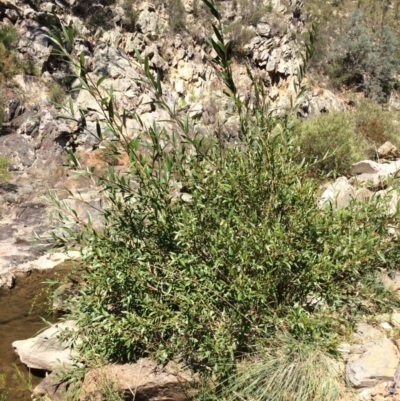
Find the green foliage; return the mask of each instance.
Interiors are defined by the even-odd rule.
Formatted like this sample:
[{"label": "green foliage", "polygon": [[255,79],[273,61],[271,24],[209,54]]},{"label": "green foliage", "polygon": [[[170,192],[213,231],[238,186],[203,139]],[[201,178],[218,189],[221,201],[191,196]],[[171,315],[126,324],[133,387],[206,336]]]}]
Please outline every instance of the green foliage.
[{"label": "green foliage", "polygon": [[11,25],[5,25],[0,28],[0,76],[1,80],[6,79],[17,73],[20,69],[18,62],[12,50],[12,46],[16,39],[16,33],[15,28]]},{"label": "green foliage", "polygon": [[262,1],[246,0],[232,0],[232,6],[237,16],[241,16],[242,25],[248,26],[251,25],[255,26],[259,23],[262,18],[267,18],[269,13],[272,11],[272,7],[270,4],[266,5]]},{"label": "green foliage", "polygon": [[342,112],[334,111],[306,120],[296,120],[294,127],[296,142],[300,147],[302,156],[311,161],[318,158],[319,162],[314,166],[315,171],[324,174],[334,172],[338,174],[346,174],[352,164],[361,160],[375,158],[377,149],[388,140],[396,146],[400,146],[400,125],[397,121],[396,112],[383,110],[381,106],[368,100],[361,100],[352,112]]},{"label": "green foliage", "polygon": [[[129,171],[122,172],[110,166],[100,176],[90,169],[85,172],[98,183],[106,206],[103,214],[104,226],[100,231],[92,225],[90,214],[86,223],[79,219],[76,212],[53,195],[55,206],[65,210],[60,215],[59,228],[65,232],[52,234],[59,246],[80,246],[82,253],[81,289],[70,298],[70,318],[77,320],[79,340],[73,345],[81,351],[81,361],[89,365],[93,360],[130,361],[147,355],[163,363],[171,359],[179,360],[203,376],[215,378],[219,385],[236,370],[236,362],[283,332],[289,333],[298,341],[313,342],[330,349],[336,340],[333,330],[340,320],[352,321],[366,299],[375,307],[374,287],[367,284],[366,276],[373,276],[383,253],[388,261],[397,257],[398,239],[386,240],[387,220],[384,207],[374,201],[351,204],[347,209],[317,208],[316,201],[317,183],[309,179],[310,167],[299,159],[293,139],[294,129],[289,116],[275,118],[267,109],[262,84],[252,77],[255,104],[251,109],[241,101],[233,79],[231,46],[225,41],[219,13],[212,4],[204,0],[217,21],[214,27],[215,39],[208,40],[218,56],[213,60],[220,68],[227,95],[235,108],[240,122],[239,145],[229,144],[218,130],[207,145],[188,119],[182,119],[164,98],[160,77],[151,74],[148,58],[137,58],[143,69],[142,83],[154,91],[158,106],[167,111],[173,128],[167,130],[157,124],[145,125],[138,115],[118,110],[112,92],[102,87],[103,77],[96,81],[86,72],[84,56],[72,61],[81,86],[94,96],[102,113],[102,123],[118,142],[119,148],[129,159]],[[295,87],[298,98],[305,92],[301,82],[313,48],[308,45]],[[314,379],[298,395],[308,397],[323,394]],[[71,31],[64,28],[64,39],[54,39],[65,57],[70,55],[62,46],[63,40],[73,46],[74,40]],[[135,118],[140,126],[133,139],[125,135],[128,117]],[[72,101],[65,109],[70,119],[74,119],[76,115]],[[294,355],[297,372],[304,372],[304,367]],[[85,128],[85,110],[81,109],[79,123]],[[266,370],[276,369],[277,364],[272,358]],[[80,169],[79,161],[71,154],[71,161]],[[288,356],[281,358],[287,373]],[[298,391],[286,381],[288,391]],[[98,136],[103,141],[99,123]],[[393,217],[390,224],[398,223]]]},{"label": "green foliage", "polygon": [[374,31],[368,28],[360,11],[356,10],[352,14],[346,28],[346,33],[335,47],[332,55],[334,66],[333,75],[338,85],[345,84],[356,88],[363,91],[368,97],[381,102],[387,101],[391,91],[394,87],[396,82],[396,75],[400,65],[400,60],[397,53],[398,41],[394,31],[389,27],[385,25]]},{"label": "green foliage", "polygon": [[98,0],[89,2],[85,1],[79,0],[72,5],[72,11],[80,17],[84,19],[88,28],[91,29],[101,29],[106,30],[114,28],[114,24],[110,7],[115,4],[116,0]]},{"label": "green foliage", "polygon": [[67,94],[65,88],[59,84],[55,83],[50,85],[48,95],[49,100],[53,103],[58,104],[62,103],[65,98],[66,98]]},{"label": "green foliage", "polygon": [[122,4],[122,9],[123,7],[124,14],[122,22],[122,26],[128,31],[131,32],[135,31],[137,18],[138,18],[138,12],[135,7],[135,1],[133,0],[124,0]]},{"label": "green foliage", "polygon": [[18,60],[13,50],[13,45],[17,37],[15,29],[13,25],[3,25],[0,29],[0,81],[6,81],[16,74],[21,72],[32,75],[36,75],[37,71],[34,65],[28,60],[22,61]]},{"label": "green foliage", "polygon": [[363,137],[368,142],[367,157],[375,157],[377,148],[387,141],[392,142],[396,147],[400,147],[400,125],[398,121],[398,113],[396,112],[385,110],[379,105],[371,101],[365,100],[361,100],[354,111],[355,132]]},{"label": "green foliage", "polygon": [[324,174],[335,171],[342,175],[348,172],[350,166],[357,161],[364,159],[367,152],[367,143],[361,136],[357,136],[355,132],[355,126],[352,114],[345,112],[331,111],[333,112],[322,114],[315,118],[305,120],[297,121],[295,125],[296,142],[300,146],[302,155],[310,161],[317,159],[320,161],[315,166],[316,169]]},{"label": "green foliage", "polygon": [[9,174],[8,170],[10,163],[10,162],[7,158],[0,156],[0,182],[5,180],[9,178],[10,175]]},{"label": "green foliage", "polygon": [[186,16],[184,7],[181,0],[168,0],[168,6],[169,26],[173,32],[178,32],[186,28]]},{"label": "green foliage", "polygon": [[8,398],[9,391],[8,387],[6,383],[6,375],[4,374],[0,374],[0,401],[7,401],[7,396]]},{"label": "green foliage", "polygon": [[10,50],[12,49],[12,46],[17,38],[15,29],[13,25],[6,24],[1,27],[0,32],[0,42],[2,46],[4,46],[5,49]]},{"label": "green foliage", "polygon": [[67,95],[67,93],[64,87],[59,84],[55,83],[54,83],[49,86],[49,92],[48,97],[50,101],[56,104],[59,104],[63,102]]},{"label": "green foliage", "polygon": [[339,1],[309,0],[305,5],[306,22],[313,22],[318,28],[316,47],[316,56],[313,61],[314,73],[320,73],[319,79],[330,83],[333,87],[340,88],[346,86],[363,92],[369,97],[380,102],[386,102],[390,92],[397,83],[396,76],[399,66],[398,43],[399,39],[397,27],[400,8],[400,0],[357,0]]}]

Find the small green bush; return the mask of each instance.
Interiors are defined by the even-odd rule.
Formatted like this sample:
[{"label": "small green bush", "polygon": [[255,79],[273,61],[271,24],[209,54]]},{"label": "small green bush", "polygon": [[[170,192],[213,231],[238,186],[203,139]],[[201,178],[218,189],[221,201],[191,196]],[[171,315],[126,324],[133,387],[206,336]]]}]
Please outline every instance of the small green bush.
[{"label": "small green bush", "polygon": [[[382,106],[364,98],[357,105],[353,111],[344,112],[333,111],[308,120],[297,120],[294,125],[296,142],[301,149],[303,155],[307,160],[311,161],[317,158],[321,160],[315,166],[315,170],[324,174],[332,172],[339,174],[346,174],[353,163],[366,159],[375,159],[377,149],[388,140],[400,149],[400,125],[396,112],[384,110]],[[328,157],[323,157],[328,153]]]},{"label": "small green bush", "polygon": [[311,161],[317,159],[321,160],[315,166],[316,170],[325,174],[332,172],[336,172],[340,174],[345,174],[349,169],[352,164],[365,158],[367,154],[368,143],[361,135],[357,136],[355,132],[355,126],[354,117],[351,113],[333,111],[314,118],[295,122],[295,128],[296,142],[300,147],[302,154],[307,160]]},{"label": "small green bush", "polygon": [[124,0],[122,4],[122,7],[124,11],[124,15],[123,17],[122,24],[123,28],[130,32],[131,32],[135,31],[136,27],[136,23],[138,16],[138,12],[135,8],[136,4],[134,0]]},{"label": "small green bush", "polygon": [[8,169],[10,165],[10,161],[7,158],[0,156],[0,182],[5,180],[9,178],[9,174]]},{"label": "small green bush", "polygon": [[18,60],[13,50],[13,45],[17,37],[16,32],[14,26],[10,25],[5,25],[0,28],[0,81],[5,81],[20,72],[31,75],[37,75],[37,69],[30,60],[26,60],[22,61]]},{"label": "small green bush", "polygon": [[5,25],[0,28],[0,76],[2,80],[6,79],[17,73],[20,69],[19,64],[12,50],[12,46],[16,39],[16,33],[15,28],[11,25]]},{"label": "small green bush", "polygon": [[9,393],[9,389],[6,383],[6,375],[4,374],[0,374],[0,401],[7,401],[7,400]]},{"label": "small green bush", "polygon": [[8,24],[4,25],[0,28],[0,43],[5,49],[10,50],[12,49],[12,46],[17,38],[16,31],[13,25]]},{"label": "small green bush", "polygon": [[[305,343],[314,342],[330,350],[335,345],[337,321],[352,322],[368,301],[369,310],[381,308],[384,303],[366,277],[373,277],[377,282],[376,267],[382,263],[382,254],[387,261],[397,258],[398,238],[391,243],[386,238],[388,220],[383,206],[376,202],[355,203],[344,209],[318,208],[316,204],[317,183],[309,177],[309,166],[300,161],[293,140],[294,133],[289,116],[274,118],[261,98],[256,109],[247,108],[241,101],[232,76],[230,53],[218,21],[216,40],[208,40],[218,55],[214,60],[222,70],[227,94],[235,107],[240,122],[239,145],[233,145],[224,139],[223,132],[216,132],[215,138],[204,146],[204,139],[197,133],[195,125],[179,117],[164,99],[160,80],[150,72],[148,59],[139,60],[143,66],[143,79],[155,92],[157,104],[169,113],[172,127],[168,130],[157,125],[146,126],[137,114],[133,116],[141,126],[134,139],[125,137],[127,111],[119,113],[112,95],[86,73],[82,60],[71,60],[78,67],[80,84],[94,96],[103,112],[102,122],[114,136],[129,160],[129,170],[122,172],[110,166],[99,176],[89,169],[87,173],[98,183],[106,207],[103,214],[104,227],[99,231],[89,222],[84,224],[68,206],[59,223],[65,234],[53,233],[58,246],[79,245],[82,253],[82,267],[80,271],[80,290],[70,298],[71,311],[68,317],[77,321],[79,341],[74,344],[81,352],[81,362],[89,364],[96,360],[125,362],[148,356],[163,362],[172,359],[183,362],[189,368],[217,381],[217,388],[235,371],[237,362],[284,332]],[[333,114],[321,117],[321,126],[333,134],[339,135],[323,118],[333,118],[337,128],[342,128],[344,116]],[[323,310],[318,314],[310,300],[323,300]],[[254,81],[254,97],[261,97],[258,83]],[[64,39],[73,47],[73,39],[67,31]],[[54,196],[54,203],[62,209],[63,203]],[[75,115],[72,106],[68,109],[72,119]],[[71,159],[79,168],[79,163],[72,154]],[[209,4],[215,16],[219,13]],[[398,224],[395,216],[390,224]]]},{"label": "small green bush", "polygon": [[251,25],[255,26],[259,23],[262,18],[266,18],[272,10],[272,6],[270,4],[266,5],[263,2],[251,0],[232,0],[232,7],[242,19],[242,24],[246,26]]},{"label": "small green bush", "polygon": [[65,88],[59,84],[55,83],[51,85],[50,84],[49,90],[48,97],[50,101],[56,104],[60,104],[66,98],[67,94]]},{"label": "small green bush", "polygon": [[375,157],[377,148],[387,141],[392,142],[396,147],[400,148],[400,123],[398,117],[398,113],[393,111],[385,110],[380,105],[366,99],[359,102],[354,111],[355,132],[363,137],[368,143],[368,157]]},{"label": "small green bush", "polygon": [[255,31],[247,26],[244,26],[243,21],[235,21],[227,26],[226,33],[232,43],[232,49],[235,56],[245,56],[244,46],[250,42],[255,35]]},{"label": "small green bush", "polygon": [[168,0],[168,6],[169,26],[173,32],[178,32],[186,28],[186,16],[184,7],[181,0]]}]

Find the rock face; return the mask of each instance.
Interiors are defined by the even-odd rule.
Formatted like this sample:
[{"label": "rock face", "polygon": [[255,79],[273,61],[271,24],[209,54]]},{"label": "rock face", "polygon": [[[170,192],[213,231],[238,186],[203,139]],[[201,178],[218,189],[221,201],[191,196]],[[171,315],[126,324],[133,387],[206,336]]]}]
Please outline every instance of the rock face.
[{"label": "rock face", "polygon": [[349,357],[346,366],[346,376],[348,381],[356,388],[372,387],[383,381],[389,382],[393,381],[394,375],[400,361],[397,347],[383,334],[380,331],[365,323],[362,323],[356,328],[354,337],[358,343],[353,346],[351,355]]},{"label": "rock face", "polygon": [[12,345],[19,356],[22,362],[30,368],[49,371],[52,371],[58,367],[68,368],[68,367],[72,366],[72,361],[73,351],[72,351],[69,343],[60,343],[60,340],[57,338],[63,331],[68,330],[70,331],[75,329],[75,324],[72,320],[66,322],[57,324],[44,331],[35,337],[26,340],[14,341]]},{"label": "rock face", "polygon": [[172,363],[170,363],[163,367],[151,360],[144,358],[134,364],[116,365],[108,365],[104,367],[90,370],[85,376],[80,398],[81,401],[87,401],[102,400],[101,395],[101,389],[108,383],[113,383],[116,389],[123,392],[126,400],[167,401],[187,401],[192,379],[190,375],[184,372]]}]

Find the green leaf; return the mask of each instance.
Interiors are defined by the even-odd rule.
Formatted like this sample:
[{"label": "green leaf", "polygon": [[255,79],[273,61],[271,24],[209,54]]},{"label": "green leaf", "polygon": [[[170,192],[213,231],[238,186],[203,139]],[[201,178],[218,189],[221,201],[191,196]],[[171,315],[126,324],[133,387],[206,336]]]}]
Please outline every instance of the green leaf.
[{"label": "green leaf", "polygon": [[202,0],[206,5],[207,7],[211,12],[216,19],[219,20],[221,19],[221,17],[219,13],[215,8],[213,4],[210,1],[206,0]]}]

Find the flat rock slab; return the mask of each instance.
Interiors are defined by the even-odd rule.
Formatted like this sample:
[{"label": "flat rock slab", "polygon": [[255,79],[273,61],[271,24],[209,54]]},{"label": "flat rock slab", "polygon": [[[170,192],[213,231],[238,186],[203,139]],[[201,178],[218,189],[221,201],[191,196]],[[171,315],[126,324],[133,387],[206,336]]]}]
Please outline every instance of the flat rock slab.
[{"label": "flat rock slab", "polygon": [[58,337],[64,330],[75,330],[76,328],[75,322],[71,321],[67,321],[52,326],[35,337],[25,340],[15,341],[12,345],[19,356],[21,361],[30,368],[48,371],[53,371],[58,367],[67,368],[72,366],[72,362],[73,352],[69,343],[61,342]]},{"label": "flat rock slab", "polygon": [[92,369],[86,374],[82,388],[80,401],[89,401],[102,400],[101,393],[101,389],[106,384],[112,383],[118,391],[124,392],[124,400],[149,401],[188,401],[188,392],[193,382],[192,376],[172,363],[168,364],[164,367],[151,360],[146,358],[141,358],[136,364],[112,365],[108,365],[102,368]]},{"label": "flat rock slab", "polygon": [[389,382],[393,381],[394,375],[400,362],[399,355],[397,348],[385,335],[378,330],[366,324],[361,324],[356,328],[355,339],[358,342],[352,348],[352,353],[349,357],[346,366],[346,377],[353,387],[360,388],[373,387],[379,383],[384,382]]}]

